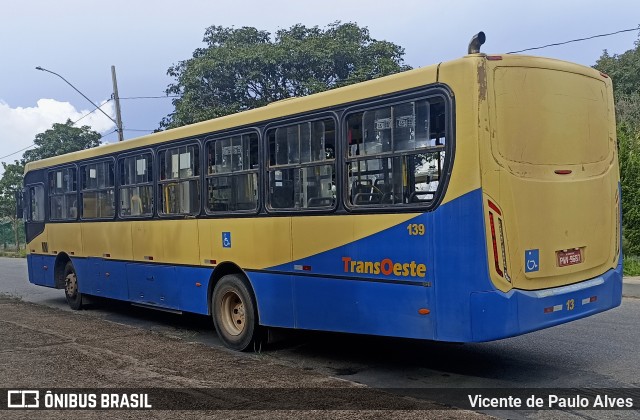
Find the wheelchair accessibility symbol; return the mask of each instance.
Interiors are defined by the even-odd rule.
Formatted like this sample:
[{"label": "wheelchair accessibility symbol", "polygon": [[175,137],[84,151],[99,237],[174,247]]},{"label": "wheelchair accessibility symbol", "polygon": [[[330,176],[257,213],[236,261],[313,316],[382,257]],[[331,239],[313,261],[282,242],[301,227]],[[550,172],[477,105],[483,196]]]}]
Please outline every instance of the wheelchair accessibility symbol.
[{"label": "wheelchair accessibility symbol", "polygon": [[525,272],[532,272],[539,271],[539,252],[538,248],[533,250],[525,250]]},{"label": "wheelchair accessibility symbol", "polygon": [[231,233],[229,232],[222,232],[222,246],[225,248],[231,248]]}]

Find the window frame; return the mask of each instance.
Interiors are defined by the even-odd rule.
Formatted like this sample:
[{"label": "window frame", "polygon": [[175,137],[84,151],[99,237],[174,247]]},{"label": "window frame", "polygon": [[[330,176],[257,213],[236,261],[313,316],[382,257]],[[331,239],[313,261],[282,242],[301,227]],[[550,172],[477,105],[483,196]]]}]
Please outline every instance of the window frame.
[{"label": "window frame", "polygon": [[[50,168],[49,167],[46,173],[46,182],[47,186],[46,191],[47,205],[48,209],[46,210],[47,214],[47,222],[60,223],[79,222],[79,182],[78,171],[79,173],[77,162],[68,164]],[[75,191],[68,193],[67,191],[60,194],[52,193],[50,182],[50,175],[58,171],[66,169],[71,169],[75,171],[76,183],[76,187]],[[76,213],[75,217],[59,218],[52,218],[51,206],[52,204],[52,197],[67,196],[67,195],[71,196],[73,194],[75,195],[76,203]]]},{"label": "window frame", "polygon": [[[340,179],[341,175],[340,164],[341,166],[340,151],[342,146],[340,145],[341,139],[340,106],[335,106],[332,111],[327,111],[319,113],[311,113],[304,115],[287,118],[282,118],[276,121],[270,122],[263,127],[263,140],[264,148],[263,155],[264,165],[263,169],[264,177],[262,184],[264,189],[264,205],[266,214],[308,214],[320,213],[322,214],[333,213],[338,209],[341,195],[339,190],[341,184]],[[332,206],[296,208],[275,208],[271,206],[271,173],[278,168],[285,170],[292,169],[300,169],[328,165],[333,165],[334,185],[336,188]],[[320,122],[328,119],[332,120],[334,124],[334,156],[332,160],[301,162],[291,164],[271,166],[269,136],[269,131],[298,124]]]},{"label": "window frame", "polygon": [[[45,182],[36,182],[25,185],[26,193],[27,200],[25,202],[27,206],[22,207],[26,210],[26,221],[29,223],[46,223],[48,214],[50,202],[48,199],[48,194]],[[44,213],[41,220],[33,220],[33,214],[31,188],[42,187],[43,199],[44,203],[43,204]]]},{"label": "window frame", "polygon": [[[125,220],[136,219],[140,220],[145,219],[153,219],[157,213],[156,182],[156,176],[155,178],[156,169],[155,154],[153,149],[139,149],[133,151],[118,155],[116,161],[116,166],[115,170],[116,198],[117,202],[116,207],[116,218]],[[121,195],[121,190],[124,188],[138,187],[136,186],[151,186],[152,209],[150,213],[138,215],[122,215],[122,208],[120,199]],[[149,182],[132,184],[124,184],[120,172],[120,166],[126,158],[133,158],[147,154],[151,159],[151,179]]]},{"label": "window frame", "polygon": [[[201,153],[201,157],[203,162],[201,169],[202,180],[201,205],[206,216],[220,216],[232,214],[243,215],[254,215],[260,213],[264,200],[263,188],[264,177],[263,170],[264,166],[263,161],[263,145],[264,139],[260,130],[255,127],[247,127],[247,128],[224,132],[215,133],[207,135],[204,139]],[[249,174],[255,172],[257,179],[257,195],[256,208],[248,210],[232,210],[210,211],[208,205],[208,185],[209,179],[224,176],[232,176],[236,174]],[[209,175],[208,170],[208,148],[211,143],[227,138],[248,135],[257,134],[257,162],[258,166],[255,170],[251,169],[221,174]]]},{"label": "window frame", "polygon": [[[196,218],[203,214],[203,170],[204,166],[203,161],[203,149],[201,140],[197,138],[191,138],[189,139],[182,139],[165,143],[156,148],[154,154],[156,159],[154,167],[154,213],[159,218],[165,219],[178,218]],[[160,191],[163,185],[169,184],[176,181],[176,179],[171,179],[161,180],[162,169],[161,164],[162,160],[160,154],[165,153],[169,150],[178,149],[190,146],[196,146],[198,153],[198,159],[195,161],[198,166],[199,174],[186,178],[178,178],[178,182],[197,180],[200,186],[196,189],[200,197],[199,200],[199,206],[197,212],[183,213],[166,213],[162,211]]]},{"label": "window frame", "polygon": [[[82,205],[79,212],[81,221],[98,221],[103,220],[107,221],[116,219],[119,214],[119,200],[118,177],[117,171],[118,169],[117,161],[114,156],[106,156],[108,157],[79,162],[78,167],[78,191]],[[84,191],[96,193],[108,191],[109,189],[113,189],[114,207],[114,214],[110,217],[89,217],[91,218],[84,217],[84,204],[83,195]],[[108,162],[113,164],[113,186],[111,187],[88,189],[83,189],[82,184],[83,181],[80,176],[84,168],[90,165],[104,163]]]},{"label": "window frame", "polygon": [[[451,176],[455,152],[455,99],[448,85],[437,83],[421,89],[397,94],[383,99],[364,101],[344,109],[341,115],[340,125],[342,134],[340,138],[341,154],[342,191],[341,196],[345,209],[351,213],[364,213],[368,212],[381,213],[395,213],[432,211],[440,205],[446,193]],[[431,98],[441,98],[445,109],[444,131],[446,140],[444,146],[414,150],[403,150],[370,154],[364,154],[357,157],[348,157],[349,149],[347,142],[348,118],[354,114],[404,104],[408,102],[425,100],[429,103]],[[428,153],[445,152],[442,169],[442,178],[434,194],[434,199],[424,202],[399,204],[385,204],[379,203],[368,205],[356,205],[351,202],[350,194],[348,166],[354,162],[378,159],[406,158],[406,156],[419,154],[419,150]]]}]

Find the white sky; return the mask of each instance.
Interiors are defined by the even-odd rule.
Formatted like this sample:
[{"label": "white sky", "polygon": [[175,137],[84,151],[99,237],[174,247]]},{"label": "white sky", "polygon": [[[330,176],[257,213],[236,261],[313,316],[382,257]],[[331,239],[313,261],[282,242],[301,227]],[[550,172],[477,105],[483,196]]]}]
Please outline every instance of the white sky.
[{"label": "white sky", "polygon": [[[3,0],[0,15],[0,52],[3,64],[0,68],[0,160],[10,162],[21,157],[22,152],[6,158],[2,157],[30,145],[36,134],[48,129],[56,122],[75,121],[94,107],[55,75],[35,70],[38,65],[60,74],[96,103],[104,103],[112,94],[111,65],[116,65],[120,97],[161,96],[171,80],[165,73],[172,64],[190,58],[195,49],[201,47],[205,28],[212,25],[231,26],[251,26],[273,32],[297,23],[323,27],[334,21],[353,22],[368,27],[373,38],[391,41],[405,48],[405,63],[417,67],[456,58],[465,54],[470,37],[482,29],[488,37],[482,50],[489,53],[500,53],[637,27],[640,22],[640,2],[636,0],[540,0],[533,2],[510,0],[413,0],[391,1],[367,0],[327,0],[311,2],[290,0],[209,1],[205,0],[112,0],[108,1],[74,0]],[[606,48],[612,54],[632,49],[639,32],[632,32],[534,51],[530,54],[548,56],[592,66]],[[157,128],[161,119],[172,111],[170,99],[122,100],[122,116],[126,139],[144,134]],[[104,134],[112,132],[115,125],[98,111],[79,121]],[[103,141],[117,141],[117,134],[106,135]],[[103,107],[114,116],[112,102]]]}]

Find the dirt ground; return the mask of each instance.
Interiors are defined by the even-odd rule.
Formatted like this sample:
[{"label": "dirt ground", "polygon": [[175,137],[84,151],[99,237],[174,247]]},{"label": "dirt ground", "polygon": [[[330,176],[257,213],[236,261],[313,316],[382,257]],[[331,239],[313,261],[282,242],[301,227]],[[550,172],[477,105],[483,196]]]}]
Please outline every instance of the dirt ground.
[{"label": "dirt ground", "polygon": [[106,388],[128,389],[132,392],[148,392],[155,408],[178,407],[182,410],[39,410],[6,410],[6,395],[0,395],[2,403],[0,418],[126,418],[156,418],[160,419],[197,418],[357,418],[395,418],[399,419],[450,418],[471,419],[486,417],[473,412],[449,409],[432,403],[407,398],[306,370],[280,364],[258,353],[238,353],[215,347],[183,341],[178,338],[85,315],[81,312],[67,312],[0,296],[0,391],[4,394],[10,389],[35,389],[78,388],[102,391]]}]

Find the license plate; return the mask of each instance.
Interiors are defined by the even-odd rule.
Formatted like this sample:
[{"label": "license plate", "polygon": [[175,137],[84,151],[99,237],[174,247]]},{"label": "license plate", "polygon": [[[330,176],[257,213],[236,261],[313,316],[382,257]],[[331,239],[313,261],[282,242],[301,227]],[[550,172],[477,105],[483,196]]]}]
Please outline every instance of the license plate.
[{"label": "license plate", "polygon": [[568,250],[562,250],[556,251],[558,266],[561,267],[582,263],[582,254],[581,249],[572,249]]}]

